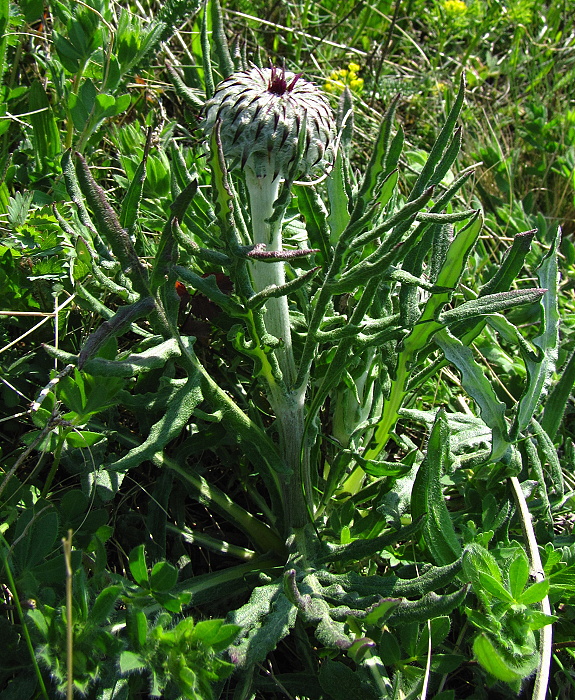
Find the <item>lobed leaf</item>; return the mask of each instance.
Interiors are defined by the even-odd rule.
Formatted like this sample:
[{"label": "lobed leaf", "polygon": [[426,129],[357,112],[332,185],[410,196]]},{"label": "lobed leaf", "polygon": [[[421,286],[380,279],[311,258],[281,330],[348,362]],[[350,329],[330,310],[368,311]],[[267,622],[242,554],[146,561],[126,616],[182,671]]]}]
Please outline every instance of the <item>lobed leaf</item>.
[{"label": "lobed leaf", "polygon": [[192,415],[194,410],[204,399],[200,387],[200,377],[198,373],[189,376],[185,384],[175,392],[168,406],[166,413],[153,425],[147,438],[138,446],[132,449],[125,455],[108,466],[109,470],[121,471],[130,469],[153,457],[155,453],[160,452],[172,440],[177,437]]}]

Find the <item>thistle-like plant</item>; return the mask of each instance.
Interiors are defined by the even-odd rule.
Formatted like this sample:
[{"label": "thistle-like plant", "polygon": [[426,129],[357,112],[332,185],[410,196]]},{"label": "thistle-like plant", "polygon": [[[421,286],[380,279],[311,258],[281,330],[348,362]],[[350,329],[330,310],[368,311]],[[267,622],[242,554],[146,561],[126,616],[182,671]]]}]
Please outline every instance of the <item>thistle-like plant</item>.
[{"label": "thistle-like plant", "polygon": [[[285,284],[282,237],[282,218],[289,201],[290,191],[295,178],[328,165],[333,159],[333,143],[335,124],[332,111],[326,99],[317,87],[297,74],[278,68],[262,69],[254,67],[249,70],[236,72],[217,86],[214,96],[206,103],[204,129],[208,135],[218,128],[221,145],[229,170],[242,169],[250,202],[252,258],[256,261],[251,270],[254,292],[261,292],[271,286],[280,287]],[[287,295],[267,299],[265,321],[266,330],[282,343],[277,352],[285,386],[292,386],[296,378]]]},{"label": "thistle-like plant", "polygon": [[[447,615],[467,597],[469,583],[460,575],[465,544],[445,503],[441,478],[471,468],[492,485],[517,474],[522,460],[529,470],[539,449],[551,451],[532,419],[552,372],[556,342],[556,246],[551,249],[537,272],[540,288],[512,288],[527,254],[534,232],[517,236],[494,277],[475,293],[459,286],[482,226],[481,212],[463,208],[457,197],[472,172],[454,173],[462,135],[457,126],[464,100],[464,84],[460,86],[445,123],[424,165],[414,177],[402,168],[403,132],[394,128],[395,100],[383,118],[370,160],[362,174],[354,174],[347,155],[352,109],[350,93],[343,94],[334,128],[330,108],[317,89],[300,76],[277,68],[235,71],[221,41],[222,27],[216,11],[213,27],[225,80],[208,97],[202,126],[209,142],[208,173],[189,177],[185,168],[174,168],[174,199],[151,265],[140,258],[122,222],[137,220],[147,152],[118,218],[83,157],[67,152],[63,161],[64,178],[79,217],[74,224],[58,214],[65,235],[86,247],[97,283],[129,302],[115,313],[101,305],[90,291],[80,286],[77,293],[106,319],[75,356],[53,348],[50,353],[90,375],[138,378],[117,399],[138,417],[157,416],[143,441],[126,428],[115,433],[128,452],[110,454],[96,479],[113,489],[120,476],[148,461],[175,474],[198,500],[249,536],[246,546],[234,545],[188,528],[179,528],[185,540],[240,558],[237,566],[182,583],[193,605],[220,599],[224,593],[253,589],[248,602],[227,617],[242,628],[228,655],[246,679],[237,697],[248,697],[254,670],[300,620],[299,643],[310,645],[303,628],[312,627],[318,643],[332,656],[344,651],[356,668],[358,683],[374,683],[380,698],[409,690],[415,697],[426,681],[423,668],[410,675],[383,663],[385,636],[382,631]],[[252,381],[225,380],[179,325],[178,283],[216,304],[226,319],[225,351]],[[529,370],[525,393],[515,412],[506,412],[469,348],[489,324],[509,342],[516,339]],[[181,445],[178,458],[168,451],[177,439],[188,445],[216,424],[225,435],[225,447],[237,443],[244,456],[229,469],[251,506],[245,507],[192,468]],[[449,362],[461,373],[463,390],[476,402],[478,416],[409,409],[422,385]],[[503,314],[526,305],[541,309],[543,330],[531,346]],[[408,542],[428,564],[420,576],[377,567],[377,556],[400,557],[401,542]],[[405,414],[428,425],[430,433],[425,456],[396,427]],[[128,329],[143,340],[110,358],[110,341]],[[290,224],[296,217],[308,240],[298,248],[290,238]],[[110,263],[106,273],[96,272],[100,240]],[[314,167],[327,171],[325,182],[312,182]],[[321,684],[332,697],[340,697],[326,676]],[[222,273],[231,279],[231,293],[219,286]],[[144,379],[162,377],[156,393]],[[334,672],[343,676],[351,669],[338,662]],[[531,646],[529,668],[540,658]],[[207,85],[211,85],[211,66],[206,55]],[[518,440],[532,446],[519,453]],[[334,149],[336,130],[343,147]],[[481,512],[464,515],[481,520]]]}]

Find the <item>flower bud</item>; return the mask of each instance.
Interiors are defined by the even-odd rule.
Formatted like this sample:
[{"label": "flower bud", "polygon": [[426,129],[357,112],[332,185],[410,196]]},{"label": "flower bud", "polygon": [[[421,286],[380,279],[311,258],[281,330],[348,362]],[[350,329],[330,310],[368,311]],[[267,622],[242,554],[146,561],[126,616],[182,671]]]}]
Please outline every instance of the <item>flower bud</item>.
[{"label": "flower bud", "polygon": [[229,162],[230,169],[238,167],[251,169],[257,178],[286,176],[298,155],[298,143],[301,130],[305,127],[305,137],[302,156],[296,170],[296,176],[307,173],[315,167],[330,161],[333,157],[332,145],[335,126],[332,111],[326,99],[315,85],[301,78],[301,74],[295,74],[278,68],[264,69],[254,67],[249,70],[236,72],[217,86],[214,96],[206,103],[203,127],[206,133],[210,133],[217,121],[221,121],[221,138],[224,153]]}]

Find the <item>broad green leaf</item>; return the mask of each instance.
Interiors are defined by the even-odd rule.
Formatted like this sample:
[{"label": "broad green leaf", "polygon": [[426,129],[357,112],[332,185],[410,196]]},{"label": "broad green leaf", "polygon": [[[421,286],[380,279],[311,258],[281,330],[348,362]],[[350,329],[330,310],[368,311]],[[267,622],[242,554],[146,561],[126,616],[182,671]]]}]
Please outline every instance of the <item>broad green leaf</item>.
[{"label": "broad green leaf", "polygon": [[89,78],[81,83],[80,87],[77,93],[70,93],[69,100],[68,106],[76,129],[80,134],[86,126],[91,120],[95,109],[98,92],[93,82]]},{"label": "broad green leaf", "polygon": [[108,622],[123,589],[122,585],[113,585],[102,590],[96,599],[89,613],[88,619],[88,623],[97,626],[102,625]]},{"label": "broad green leaf", "polygon": [[498,580],[489,574],[480,571],[478,578],[480,583],[484,590],[502,602],[513,603],[514,599],[513,597],[503,586]]},{"label": "broad green leaf", "polygon": [[549,578],[552,588],[556,588],[558,591],[562,589],[566,592],[575,593],[575,565],[568,566],[563,566],[557,571],[549,576]]},{"label": "broad green leaf", "polygon": [[111,95],[103,93],[98,93],[95,97],[95,101],[98,106],[102,112],[108,110],[114,106],[116,101],[114,97]]},{"label": "broad green leaf", "polygon": [[[298,208],[305,220],[306,228],[311,247],[319,249],[323,264],[326,268],[331,260],[331,250],[330,237],[332,242],[336,242],[341,232],[340,228],[347,222],[345,216],[347,212],[346,207],[348,200],[346,194],[338,192],[337,196],[345,198],[345,204],[335,208],[332,203],[332,210],[328,216],[323,202],[316,191],[310,187],[304,186],[299,186],[294,188],[297,194]],[[334,220],[337,212],[338,219]],[[338,211],[339,207],[343,211]]]},{"label": "broad green leaf", "polygon": [[[65,559],[63,553],[45,560],[41,563],[36,565],[29,569],[29,572],[34,579],[45,586],[57,586],[61,584],[63,573],[66,569]],[[81,567],[83,553],[79,550],[73,550],[71,560],[72,571],[76,572]]]},{"label": "broad green leaf", "polygon": [[[329,227],[329,235],[332,245],[336,245],[335,244],[345,229],[350,219],[349,208],[349,201],[344,179],[345,173],[342,150],[340,150],[337,155],[331,174],[327,181],[327,187],[329,202],[329,213],[327,217],[327,223]],[[329,261],[326,257],[326,266]],[[313,243],[311,236],[309,240]]]},{"label": "broad green leaf", "polygon": [[145,613],[141,610],[136,609],[132,606],[129,606],[126,615],[126,631],[135,649],[139,650],[143,648],[146,642],[148,625]]},{"label": "broad green leaf", "polygon": [[395,598],[385,598],[371,608],[368,614],[363,620],[364,624],[369,625],[382,626],[384,622],[390,615],[394,609],[402,600]]},{"label": "broad green leaf", "polygon": [[56,511],[53,507],[36,513],[31,507],[24,511],[17,521],[12,551],[15,563],[19,571],[31,568],[45,558],[56,547],[59,525],[59,519]]},{"label": "broad green leaf", "polygon": [[479,578],[479,573],[487,573],[500,584],[502,580],[501,572],[494,557],[488,550],[476,543],[472,543],[466,547],[463,557],[463,570],[467,580],[471,581],[476,592],[482,587]]},{"label": "broad green leaf", "polygon": [[32,135],[35,147],[35,154],[41,171],[45,170],[47,160],[53,160],[58,156],[61,150],[61,139],[56,120],[53,115],[51,106],[45,91],[40,82],[35,80],[30,87],[28,96],[29,118],[32,129]]},{"label": "broad green leaf", "polygon": [[51,622],[40,609],[36,608],[28,611],[27,614],[27,618],[32,620],[35,625],[42,636],[45,640],[49,640],[49,623]]},{"label": "broad green leaf", "polygon": [[473,646],[473,651],[478,661],[486,671],[499,680],[509,683],[521,681],[532,673],[537,665],[538,658],[536,654],[518,659],[510,659],[501,648],[495,646],[495,645],[488,636],[484,634],[480,634],[475,640]]},{"label": "broad green leaf", "polygon": [[549,592],[550,587],[550,583],[548,579],[534,583],[525,590],[518,599],[518,602],[524,605],[529,605],[541,602]]},{"label": "broad green leaf", "polygon": [[52,35],[52,39],[54,47],[63,66],[68,72],[74,74],[78,71],[81,62],[84,58],[82,52],[78,50],[68,38],[53,30]]},{"label": "broad green leaf", "polygon": [[166,592],[173,589],[177,582],[178,576],[178,572],[175,566],[165,561],[155,563],[151,571],[149,581],[150,587],[153,591]]},{"label": "broad green leaf", "polygon": [[502,625],[490,614],[485,614],[477,610],[472,610],[466,607],[465,612],[469,622],[479,629],[489,633],[496,634],[500,632]]},{"label": "broad green leaf", "polygon": [[[461,654],[434,653],[431,659],[431,668],[434,673],[444,674],[448,674],[452,673],[463,664],[468,661],[467,657]],[[440,698],[440,695],[434,695],[433,700]]]},{"label": "broad green leaf", "polygon": [[359,673],[343,663],[327,659],[321,665],[319,673],[319,681],[324,692],[330,700],[375,700],[380,697],[370,685],[363,683]]},{"label": "broad green leaf", "polygon": [[356,639],[346,651],[347,655],[357,664],[360,664],[368,653],[375,647],[375,642],[369,638],[364,637]]},{"label": "broad green leaf", "polygon": [[148,572],[145,554],[145,545],[141,544],[134,548],[129,555],[129,566],[131,574],[138,585],[144,587],[148,587]]},{"label": "broad green leaf", "polygon": [[555,615],[548,615],[540,611],[536,610],[530,610],[528,619],[529,623],[529,628],[532,630],[537,630],[542,628],[550,624],[557,622],[560,618]]},{"label": "broad green leaf", "polygon": [[144,671],[148,666],[148,662],[140,655],[130,651],[126,650],[121,652],[119,659],[120,673],[124,675],[130,674],[136,671]]},{"label": "broad green leaf", "polygon": [[575,350],[570,356],[566,363],[561,368],[560,377],[550,392],[545,402],[545,406],[541,423],[541,427],[547,434],[552,442],[554,440],[564,415],[566,407],[570,399],[575,383]]},{"label": "broad green leaf", "polygon": [[415,652],[417,656],[424,656],[428,653],[429,641],[429,636],[431,631],[432,648],[435,649],[443,643],[450,631],[451,627],[451,622],[449,616],[441,616],[430,621],[429,625],[425,625],[421,631],[417,644]]},{"label": "broad green leaf", "polygon": [[172,594],[159,591],[154,591],[153,596],[158,603],[166,610],[172,613],[181,613],[183,606],[188,605],[190,600],[189,596],[180,595],[178,596]]},{"label": "broad green leaf", "polygon": [[80,449],[92,446],[101,440],[105,438],[105,434],[86,430],[80,430],[78,431],[70,432],[66,437],[66,441],[71,447]]},{"label": "broad green leaf", "polygon": [[384,664],[389,665],[393,665],[400,661],[402,657],[402,653],[399,642],[395,634],[384,628],[379,645],[379,656]]},{"label": "broad green leaf", "polygon": [[509,566],[508,572],[509,586],[512,597],[517,601],[519,601],[529,577],[529,563],[527,557],[524,552],[520,551],[515,557]]},{"label": "broad green leaf", "polygon": [[221,619],[214,619],[199,622],[195,625],[192,636],[193,639],[213,648],[217,652],[223,651],[233,642],[241,628],[239,625],[227,624]]},{"label": "broad green leaf", "polygon": [[142,159],[139,164],[123,199],[119,218],[120,224],[123,228],[127,228],[130,234],[134,234],[137,228],[139,209],[146,177],[146,167],[150,145],[152,132],[149,130]]}]

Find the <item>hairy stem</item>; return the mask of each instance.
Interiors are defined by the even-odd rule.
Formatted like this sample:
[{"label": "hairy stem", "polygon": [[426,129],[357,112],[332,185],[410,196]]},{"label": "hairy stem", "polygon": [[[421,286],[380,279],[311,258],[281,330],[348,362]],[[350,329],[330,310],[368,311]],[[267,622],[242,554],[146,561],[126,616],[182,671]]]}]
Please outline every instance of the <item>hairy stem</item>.
[{"label": "hairy stem", "polygon": [[[274,178],[272,173],[258,179],[250,168],[245,168],[246,182],[250,198],[253,244],[265,244],[268,251],[278,251],[282,249],[281,228],[281,221],[272,225],[269,220],[272,216],[280,185],[280,175]],[[288,303],[286,295],[279,298],[270,298],[266,303],[265,325],[267,332],[281,340],[283,345],[275,350],[286,386],[292,386],[296,375],[291,338]],[[252,278],[255,291],[258,292],[271,285],[280,286],[285,284],[285,268],[283,262],[271,263],[256,261],[252,268]]]},{"label": "hairy stem", "polygon": [[[275,384],[269,386],[268,397],[276,418],[276,425],[278,430],[281,456],[292,473],[282,478],[282,495],[284,503],[284,534],[288,534],[293,527],[303,527],[308,520],[308,508],[304,492],[309,498],[311,494],[311,483],[307,451],[302,449],[304,430],[304,403],[306,384],[297,389],[293,388],[296,377],[296,369],[291,338],[291,331],[287,296],[271,298],[266,302],[265,327],[267,332],[282,341],[282,345],[274,351],[282,373],[285,389]],[[245,168],[246,182],[250,198],[253,244],[266,244],[267,251],[282,251],[281,221],[271,222],[280,186],[280,177],[270,173],[258,179],[250,168]],[[255,262],[252,269],[253,284],[256,293],[271,285],[280,286],[286,283],[284,262],[271,263]]]}]

